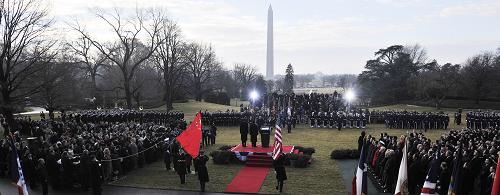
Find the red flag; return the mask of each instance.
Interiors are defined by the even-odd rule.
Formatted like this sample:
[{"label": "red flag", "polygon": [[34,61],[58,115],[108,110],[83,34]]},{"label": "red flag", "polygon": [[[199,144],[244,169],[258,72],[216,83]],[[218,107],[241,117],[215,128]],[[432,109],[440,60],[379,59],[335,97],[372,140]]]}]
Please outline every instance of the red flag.
[{"label": "red flag", "polygon": [[179,143],[186,153],[187,153],[194,158],[198,157],[199,153],[202,136],[201,127],[202,129],[201,118],[201,113],[198,113],[191,124],[189,125],[185,131],[184,131],[176,138]]},{"label": "red flag", "polygon": [[500,156],[499,154],[498,162],[497,164],[495,176],[492,188],[491,195],[496,195],[500,194]]}]

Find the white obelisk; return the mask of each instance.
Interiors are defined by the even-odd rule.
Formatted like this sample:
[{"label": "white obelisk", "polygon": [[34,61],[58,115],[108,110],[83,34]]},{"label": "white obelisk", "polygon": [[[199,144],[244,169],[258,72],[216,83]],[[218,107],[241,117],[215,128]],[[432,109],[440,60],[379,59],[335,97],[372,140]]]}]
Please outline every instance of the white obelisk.
[{"label": "white obelisk", "polygon": [[270,4],[268,11],[268,17],[267,36],[267,49],[266,68],[266,79],[269,80],[273,80],[274,78],[274,58],[273,49],[274,51],[273,42],[273,11],[271,6]]}]

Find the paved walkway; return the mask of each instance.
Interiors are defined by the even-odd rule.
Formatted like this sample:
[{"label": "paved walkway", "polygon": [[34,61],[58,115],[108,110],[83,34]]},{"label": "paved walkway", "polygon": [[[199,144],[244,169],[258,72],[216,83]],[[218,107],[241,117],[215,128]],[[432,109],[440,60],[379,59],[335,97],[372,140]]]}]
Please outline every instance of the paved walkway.
[{"label": "paved walkway", "polygon": [[[109,194],[130,195],[138,195],[142,194],[155,195],[166,195],[164,194],[175,195],[220,195],[223,193],[205,193],[194,191],[182,191],[174,190],[152,189],[138,188],[128,187],[124,187],[105,185],[103,188],[103,194],[105,195]],[[17,194],[17,189],[14,185],[10,183],[10,180],[3,178],[0,181],[0,195],[13,195]],[[87,191],[77,190],[77,189],[70,191],[52,191],[49,186],[49,194],[52,195],[87,195],[91,194],[91,190]],[[28,190],[30,195],[37,195],[42,194],[39,186],[37,191]]]}]

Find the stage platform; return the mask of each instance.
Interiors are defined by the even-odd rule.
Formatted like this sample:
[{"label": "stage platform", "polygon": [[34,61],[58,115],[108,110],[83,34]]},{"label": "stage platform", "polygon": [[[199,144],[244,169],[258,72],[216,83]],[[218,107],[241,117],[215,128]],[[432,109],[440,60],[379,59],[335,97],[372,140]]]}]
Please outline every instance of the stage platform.
[{"label": "stage platform", "polygon": [[[254,154],[267,154],[268,156],[272,156],[273,149],[273,145],[267,148],[262,147],[261,145],[257,145],[257,147],[252,147],[251,144],[246,147],[244,147],[240,144],[230,149],[232,150],[229,150],[234,153],[238,159],[242,161],[246,161],[247,160],[247,156],[250,156]],[[283,153],[287,154],[288,153],[292,153],[294,150],[294,146],[283,146]]]}]

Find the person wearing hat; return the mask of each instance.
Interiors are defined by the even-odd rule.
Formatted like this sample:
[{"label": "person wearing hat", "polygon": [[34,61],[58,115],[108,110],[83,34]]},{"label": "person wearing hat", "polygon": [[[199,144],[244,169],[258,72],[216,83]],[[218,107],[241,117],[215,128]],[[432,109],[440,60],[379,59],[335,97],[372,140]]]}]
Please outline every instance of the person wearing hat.
[{"label": "person wearing hat", "polygon": [[180,178],[181,184],[185,184],[186,166],[186,162],[184,153],[183,150],[176,160],[176,165],[175,167],[176,171]]},{"label": "person wearing hat", "polygon": [[201,150],[199,155],[195,160],[195,169],[197,170],[198,176],[200,183],[201,192],[205,192],[205,183],[208,182],[209,182],[209,178],[208,171],[206,165],[206,163],[209,159],[210,158],[203,153],[205,152]]},{"label": "person wearing hat", "polygon": [[277,182],[276,190],[280,190],[278,191],[281,192],[283,191],[283,185],[285,180],[287,180],[286,169],[285,171],[284,163],[285,157],[284,153],[281,153],[279,157],[275,160],[273,161],[273,165],[275,170]]}]

